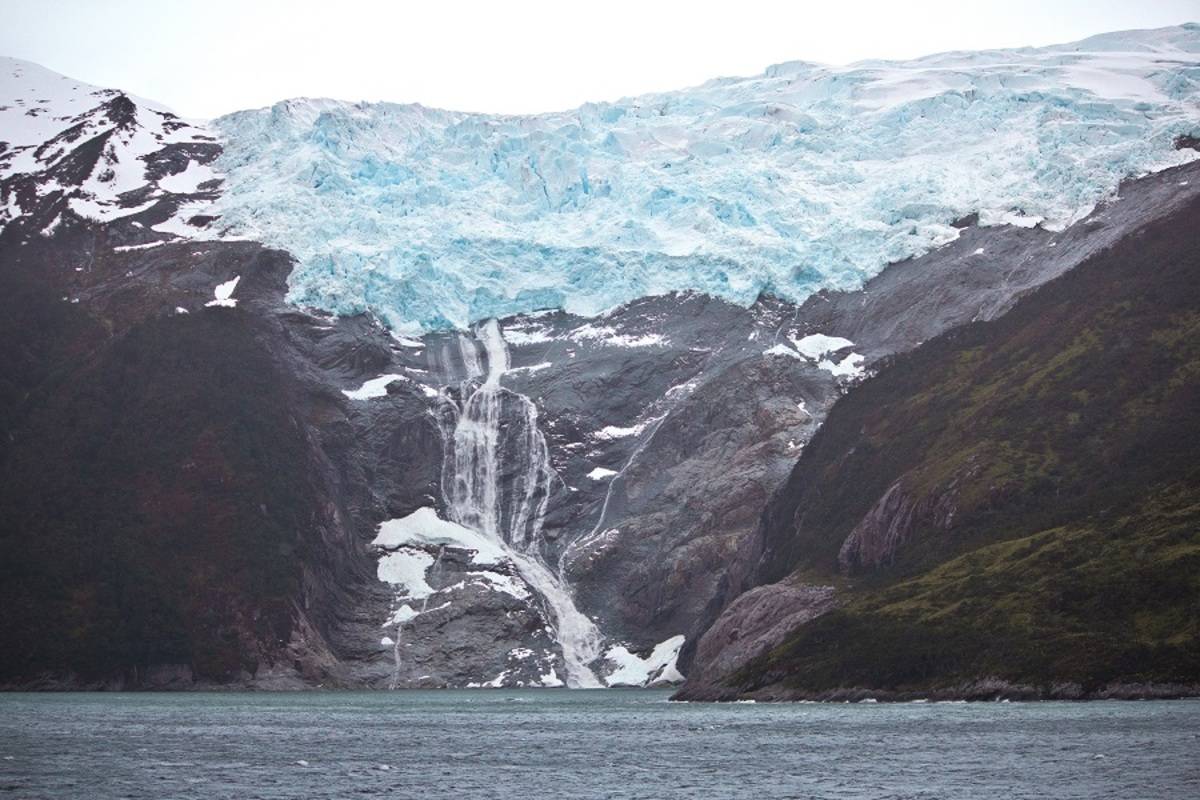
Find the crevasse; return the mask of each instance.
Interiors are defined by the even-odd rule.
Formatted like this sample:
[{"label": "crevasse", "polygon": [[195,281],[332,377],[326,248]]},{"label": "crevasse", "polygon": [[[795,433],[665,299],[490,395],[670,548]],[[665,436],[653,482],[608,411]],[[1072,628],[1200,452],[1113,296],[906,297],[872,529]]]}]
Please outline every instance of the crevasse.
[{"label": "crevasse", "polygon": [[684,289],[702,290],[747,305],[765,289],[797,302],[819,288],[855,288],[889,262],[921,254],[957,236],[952,220],[978,210],[983,223],[1067,225],[1113,194],[1122,178],[1183,162],[1197,154],[1171,147],[1179,134],[1200,132],[1200,25],[1110,34],[1055,47],[940,54],[906,62],[863,62],[841,68],[798,62],[778,65],[755,77],[715,80],[698,87],[535,116],[490,116],[399,105],[297,99],[215,121],[225,141],[226,190],[219,207],[226,230],[290,250],[300,262],[292,277],[292,299],[341,313],[371,310],[403,332],[458,327],[486,318],[551,306],[590,315],[640,296]]}]

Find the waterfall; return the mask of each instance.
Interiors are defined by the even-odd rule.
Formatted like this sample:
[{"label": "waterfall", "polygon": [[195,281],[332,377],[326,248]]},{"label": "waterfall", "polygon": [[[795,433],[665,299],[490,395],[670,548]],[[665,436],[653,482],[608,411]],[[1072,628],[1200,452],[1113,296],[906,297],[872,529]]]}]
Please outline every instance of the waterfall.
[{"label": "waterfall", "polygon": [[[558,477],[550,462],[548,446],[538,426],[537,406],[527,397],[502,387],[500,380],[509,367],[509,352],[498,322],[492,319],[476,328],[476,338],[459,335],[459,350],[467,377],[459,385],[459,401],[447,398],[451,413],[442,420],[446,451],[443,464],[442,489],[451,520],[480,533],[503,547],[524,579],[543,600],[566,665],[569,687],[597,687],[601,684],[589,666],[600,655],[601,637],[596,624],[576,607],[571,590],[544,561],[541,552],[543,524],[553,481]],[[482,345],[487,370],[481,369],[477,344]]]}]

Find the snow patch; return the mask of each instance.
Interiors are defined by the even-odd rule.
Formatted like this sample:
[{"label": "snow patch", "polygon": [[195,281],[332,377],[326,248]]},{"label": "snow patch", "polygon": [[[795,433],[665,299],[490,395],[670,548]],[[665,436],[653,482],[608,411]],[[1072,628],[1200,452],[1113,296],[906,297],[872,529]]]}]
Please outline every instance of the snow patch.
[{"label": "snow patch", "polygon": [[165,221],[151,226],[153,231],[183,238],[196,238],[201,236],[203,226],[192,225],[189,221],[196,217],[211,215],[211,201],[202,200],[184,203],[180,204],[173,215]]},{"label": "snow patch", "polygon": [[535,373],[554,366],[551,362],[543,362],[527,366],[510,368],[509,372],[511,373],[518,372]]},{"label": "snow patch", "polygon": [[426,582],[426,571],[434,564],[434,557],[424,551],[411,549],[401,549],[391,552],[386,552],[381,555],[377,564],[377,576],[380,581],[399,587],[403,595],[410,599],[417,600],[426,598],[433,594],[435,590]]},{"label": "snow patch", "polygon": [[232,296],[240,280],[240,276],[236,276],[230,280],[217,285],[214,289],[214,299],[205,303],[206,307],[227,307],[231,308],[236,307],[237,301]]},{"label": "snow patch", "polygon": [[853,346],[853,342],[847,339],[818,333],[808,335],[798,340],[793,340],[793,344],[800,353],[809,359],[816,360],[827,354]]},{"label": "snow patch", "polygon": [[192,160],[184,171],[173,175],[166,176],[158,180],[158,186],[165,191],[178,194],[192,194],[199,191],[199,184],[215,179],[217,175],[210,166],[204,165]]},{"label": "snow patch", "polygon": [[469,573],[472,579],[488,585],[491,590],[496,591],[524,600],[532,600],[532,594],[524,582],[512,575],[486,570]]},{"label": "snow patch", "polygon": [[358,389],[341,391],[351,400],[366,400],[388,395],[387,387],[396,381],[407,380],[407,377],[401,374],[384,374],[363,383]]},{"label": "snow patch", "polygon": [[401,604],[392,614],[385,626],[392,625],[390,626],[401,625],[417,617],[420,613],[407,604]]},{"label": "snow patch", "polygon": [[683,634],[670,638],[656,645],[650,653],[642,658],[629,651],[624,645],[615,646],[606,651],[604,658],[616,667],[605,679],[607,686],[635,686],[640,687],[659,682],[675,684],[683,681],[684,677],[678,670],[676,663],[685,640]]},{"label": "snow patch", "polygon": [[631,348],[662,346],[667,343],[665,337],[659,334],[648,334],[636,335],[619,333],[615,328],[604,326],[597,326],[588,324],[570,333],[570,338],[576,341],[597,343],[607,346]]},{"label": "snow patch", "polygon": [[639,435],[648,425],[657,420],[651,420],[629,427],[623,427],[611,425],[605,427],[597,431],[593,434],[593,438],[600,440],[609,440]]},{"label": "snow patch", "polygon": [[553,341],[557,338],[541,328],[537,327],[524,328],[510,327],[504,329],[503,336],[510,344],[519,346],[524,345],[545,343]]},{"label": "snow patch", "polygon": [[818,363],[818,367],[829,372],[836,377],[857,378],[865,376],[865,371],[863,364],[865,357],[857,353],[850,353],[840,361],[836,363],[828,359],[823,359]]},{"label": "snow patch", "polygon": [[802,356],[797,351],[785,344],[781,343],[777,343],[764,351],[763,355],[786,356],[801,360]]},{"label": "snow patch", "polygon": [[495,565],[506,560],[507,554],[498,544],[478,533],[460,525],[441,519],[433,508],[423,507],[402,518],[385,521],[380,526],[373,544],[378,547],[390,549],[407,546],[448,546],[474,552],[473,563]]},{"label": "snow patch", "polygon": [[125,252],[152,249],[170,243],[171,240],[162,240],[143,244],[117,246],[113,248],[114,252]]},{"label": "snow patch", "polygon": [[560,688],[565,685],[562,679],[558,677],[555,668],[551,665],[546,673],[540,676],[539,681],[542,687],[547,688]]}]

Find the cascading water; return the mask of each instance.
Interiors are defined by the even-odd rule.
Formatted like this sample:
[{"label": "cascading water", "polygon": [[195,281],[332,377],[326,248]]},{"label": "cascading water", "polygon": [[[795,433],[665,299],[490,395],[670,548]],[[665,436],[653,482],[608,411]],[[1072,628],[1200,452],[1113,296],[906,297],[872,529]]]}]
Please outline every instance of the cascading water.
[{"label": "cascading water", "polygon": [[[595,623],[576,607],[569,587],[544,562],[540,551],[542,527],[553,481],[558,477],[550,462],[547,444],[537,424],[537,406],[527,397],[501,387],[501,379],[509,364],[509,353],[498,322],[490,320],[476,328],[477,339],[459,336],[459,349],[467,377],[460,383],[459,404],[447,397],[452,413],[443,420],[446,451],[441,485],[452,521],[478,532],[503,547],[526,582],[538,593],[545,603],[565,661],[568,686],[585,688],[602,686],[590,666],[600,655],[601,637]],[[486,361],[486,375],[480,365],[477,342],[482,344]]]}]

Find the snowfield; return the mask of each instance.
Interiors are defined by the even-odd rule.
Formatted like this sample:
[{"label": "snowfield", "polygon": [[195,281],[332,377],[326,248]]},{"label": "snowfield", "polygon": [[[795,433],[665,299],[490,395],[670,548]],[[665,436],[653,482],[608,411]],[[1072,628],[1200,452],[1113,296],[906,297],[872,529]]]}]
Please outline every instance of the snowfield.
[{"label": "snowfield", "polygon": [[[208,166],[190,160],[182,172],[151,177],[147,158],[169,145],[212,145],[216,135],[202,126],[183,121],[161,105],[112,89],[103,89],[62,76],[33,63],[0,56],[0,182],[20,176],[40,175],[39,196],[65,191],[70,210],[82,218],[104,223],[134,215],[149,208],[166,195],[201,195],[200,199],[181,205],[178,215],[154,227],[157,232],[194,238],[198,235],[196,228],[185,223],[187,219],[207,212],[211,202],[200,185],[219,182],[219,176]],[[67,166],[76,148],[90,141],[101,141],[102,151],[88,178],[77,188],[58,184],[58,170]],[[24,213],[14,193],[0,196],[0,229]],[[141,202],[131,202],[121,196],[140,191]],[[57,217],[46,232],[52,232],[58,221]]]},{"label": "snowfield", "polygon": [[403,333],[465,325],[484,318],[556,306],[591,316],[638,297],[683,289],[702,290],[746,305],[765,289],[797,302],[819,288],[853,289],[892,261],[923,253],[957,237],[952,221],[978,210],[982,224],[1066,226],[1115,193],[1121,178],[1185,162],[1197,153],[1172,148],[1177,135],[1200,132],[1200,26],[1109,34],[1057,47],[939,54],[907,62],[868,61],[842,67],[797,62],[773,66],[757,77],[719,79],[686,91],[650,95],[537,116],[490,116],[399,105],[300,99],[230,115],[214,122],[226,146],[218,167],[228,180],[218,207],[230,232],[286,248],[301,262],[291,281],[294,300],[342,313],[371,309]]}]

